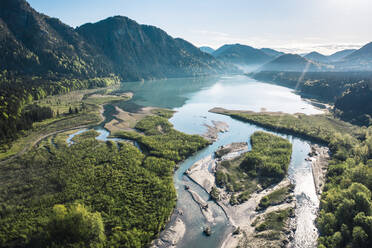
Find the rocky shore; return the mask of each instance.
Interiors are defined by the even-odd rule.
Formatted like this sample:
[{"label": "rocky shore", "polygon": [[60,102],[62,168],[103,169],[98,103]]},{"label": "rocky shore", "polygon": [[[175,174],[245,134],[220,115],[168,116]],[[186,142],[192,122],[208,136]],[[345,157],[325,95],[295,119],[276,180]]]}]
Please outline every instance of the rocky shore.
[{"label": "rocky shore", "polygon": [[186,231],[186,227],[182,219],[183,214],[181,210],[175,209],[164,231],[161,232],[158,239],[154,240],[152,243],[151,248],[171,248],[176,247],[179,242],[184,236]]},{"label": "rocky shore", "polygon": [[321,195],[325,184],[326,174],[328,167],[328,163],[330,158],[329,149],[328,147],[325,147],[317,145],[312,145],[311,147],[311,151],[307,160],[312,162],[311,163],[313,176],[317,194],[319,199]]},{"label": "rocky shore", "polygon": [[215,121],[213,120],[212,122],[213,126],[206,124],[203,125],[207,128],[207,130],[203,135],[202,133],[202,137],[206,138],[208,140],[213,143],[214,142],[218,139],[218,134],[221,133],[227,132],[229,130],[229,126],[227,123],[220,121]]},{"label": "rocky shore", "polygon": [[[279,189],[286,187],[290,185],[290,181],[286,178],[281,182],[262,191],[255,192],[250,196],[249,200],[241,204],[232,206],[229,201],[230,197],[230,193],[218,187],[220,199],[217,203],[223,210],[229,220],[229,223],[234,231],[231,235],[227,236],[222,246],[224,248],[237,247],[242,242],[247,242],[247,238],[249,237],[249,242],[254,248],[254,244],[261,244],[266,240],[261,238],[255,238],[255,228],[251,225],[256,219],[271,212],[295,207],[295,202],[292,195],[289,196],[289,200],[275,206],[271,206],[263,211],[257,211],[257,206],[262,198]],[[248,151],[248,144],[244,142],[242,143],[234,143],[220,147],[216,152],[216,157],[209,156],[197,162],[186,172],[189,178],[198,184],[208,192],[211,192],[212,187],[216,187],[215,180],[215,174],[217,163],[226,160],[230,160],[235,158]],[[279,241],[284,243],[289,242],[289,231],[288,232],[288,237],[286,236]],[[287,229],[289,230],[289,221],[287,224]]]}]

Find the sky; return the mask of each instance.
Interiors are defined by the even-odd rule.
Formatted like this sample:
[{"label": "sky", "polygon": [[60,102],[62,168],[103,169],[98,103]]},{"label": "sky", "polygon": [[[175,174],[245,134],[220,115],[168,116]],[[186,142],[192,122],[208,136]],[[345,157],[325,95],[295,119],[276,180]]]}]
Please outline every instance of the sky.
[{"label": "sky", "polygon": [[363,45],[372,41],[372,0],[227,0],[135,0],[27,0],[36,10],[50,16],[56,17],[67,24],[73,27],[79,26],[88,22],[96,22],[111,16],[118,15],[126,16],[142,24],[154,25],[166,31],[170,36],[183,38],[197,46],[209,46],[215,49],[225,44],[232,44],[239,43],[259,48],[268,47],[286,52],[301,53],[316,51],[326,54],[330,54],[339,50],[353,48],[359,48]]}]

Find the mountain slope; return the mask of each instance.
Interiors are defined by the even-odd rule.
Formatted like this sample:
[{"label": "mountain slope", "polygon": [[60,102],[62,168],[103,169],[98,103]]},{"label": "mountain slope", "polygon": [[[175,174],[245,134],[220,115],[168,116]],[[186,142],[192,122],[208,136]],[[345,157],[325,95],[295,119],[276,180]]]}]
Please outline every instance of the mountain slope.
[{"label": "mountain slope", "polygon": [[206,46],[199,47],[200,50],[206,53],[212,54],[215,50],[212,48],[207,46]]},{"label": "mountain slope", "polygon": [[261,48],[260,50],[267,54],[268,55],[272,57],[278,57],[285,54],[286,53],[280,52],[279,51],[269,48]]},{"label": "mountain slope", "polygon": [[185,41],[178,39],[174,39],[162,30],[153,26],[141,25],[128,18],[119,16],[115,16],[93,24],[89,23],[77,28],[77,32],[91,44],[93,45],[112,62],[114,72],[118,74],[125,79],[134,80],[144,78],[156,78],[203,75],[223,72],[224,68],[223,64],[215,60],[212,56],[202,52],[191,44]]},{"label": "mountain slope", "polygon": [[75,29],[71,28],[55,18],[51,18],[36,11],[24,0],[0,0],[0,51],[2,55],[0,59],[0,70],[5,69],[23,74],[43,76],[47,74],[60,75],[86,78],[107,76],[113,73],[120,75],[123,80],[135,80],[157,78],[206,75],[224,72],[226,68],[224,64],[218,61],[212,56],[202,52],[189,43],[174,39],[161,29],[151,26],[141,25],[125,17],[113,17],[94,24],[87,24]]},{"label": "mountain slope", "polygon": [[213,54],[217,59],[228,62],[236,64],[251,65],[263,64],[273,59],[274,57],[268,55],[264,52],[258,49],[249,46],[238,44],[231,45],[225,45],[216,50]]},{"label": "mountain slope", "polygon": [[2,0],[0,3],[0,52],[7,55],[0,59],[0,68],[17,71],[21,73],[26,73],[33,74],[37,73],[42,74],[51,71],[55,73],[70,74],[85,76],[100,74],[108,74],[109,69],[101,66],[106,63],[101,56],[97,54],[95,49],[84,41],[72,28],[64,24],[57,19],[48,17],[37,12],[24,0]]},{"label": "mountain slope", "polygon": [[304,56],[304,58],[305,58],[312,61],[317,62],[323,63],[327,63],[329,62],[329,58],[326,56],[317,52],[314,51]]},{"label": "mountain slope", "polygon": [[350,71],[372,71],[372,42],[371,42],[347,56],[337,63],[337,66],[339,70]]},{"label": "mountain slope", "polygon": [[328,57],[329,61],[335,62],[340,60],[351,54],[357,50],[355,49],[345,49],[347,50],[342,50],[335,53],[329,56]]},{"label": "mountain slope", "polygon": [[351,54],[344,58],[347,60],[352,61],[366,61],[371,62],[372,60],[372,41],[361,48],[357,50]]},{"label": "mountain slope", "polygon": [[325,66],[321,64],[316,63],[296,54],[285,54],[266,64],[262,66],[257,70],[260,71],[296,71],[300,72],[305,71],[321,71]]}]

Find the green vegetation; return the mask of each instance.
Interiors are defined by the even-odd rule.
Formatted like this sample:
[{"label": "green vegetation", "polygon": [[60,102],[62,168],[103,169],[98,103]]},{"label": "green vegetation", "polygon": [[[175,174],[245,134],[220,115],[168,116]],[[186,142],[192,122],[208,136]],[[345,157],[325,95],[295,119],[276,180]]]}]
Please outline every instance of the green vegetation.
[{"label": "green vegetation", "polygon": [[294,209],[290,207],[282,210],[277,210],[269,213],[258,216],[253,222],[251,226],[255,228],[255,232],[254,236],[250,236],[244,235],[242,239],[239,242],[239,247],[285,247],[288,243],[287,233],[289,232],[289,217],[293,215]]},{"label": "green vegetation", "polygon": [[[33,102],[33,105],[26,105],[25,109],[29,109],[29,106],[38,106],[38,108],[36,109],[45,108],[52,112],[52,117],[45,120],[33,123],[31,129],[22,131],[17,134],[18,138],[11,142],[1,143],[0,146],[0,159],[3,160],[28,149],[34,145],[38,140],[46,135],[78,127],[96,124],[102,120],[100,112],[100,104],[111,103],[118,101],[123,101],[128,100],[128,96],[117,96],[111,91],[115,90],[116,86],[114,86],[102,89],[79,90],[60,95],[47,97]],[[97,95],[100,93],[104,94],[109,93],[111,95]]]},{"label": "green vegetation", "polygon": [[292,144],[287,140],[278,136],[270,134],[263,132],[255,132],[251,137],[252,151],[248,152],[245,157],[240,167],[247,173],[253,176],[258,175],[260,184],[264,187],[266,187],[272,184],[280,181],[284,178],[287,173],[288,168],[292,152]]},{"label": "green vegetation", "polygon": [[33,242],[33,246],[37,244],[40,247],[45,247],[51,244],[54,246],[62,246],[68,244],[73,244],[78,243],[84,246],[101,247],[106,238],[104,231],[104,224],[101,216],[99,212],[93,213],[89,212],[84,205],[76,203],[66,208],[66,205],[58,204],[53,207],[53,211],[49,218],[45,228]]},{"label": "green vegetation", "polygon": [[[237,114],[236,111],[221,111],[220,113],[229,114],[242,120],[260,125],[277,130],[284,130],[293,134],[308,137],[325,142],[328,144],[332,154],[327,174],[327,179],[321,199],[320,211],[317,223],[320,232],[319,247],[372,247],[372,193],[372,125],[368,128],[360,128],[334,119],[329,116],[309,116],[287,115],[283,114],[279,115],[250,113],[246,112]],[[315,132],[318,128],[319,132]]]},{"label": "green vegetation", "polygon": [[138,142],[147,149],[142,153],[134,146],[126,142],[119,142],[117,146],[110,142],[100,142],[95,139],[97,132],[89,131],[74,137],[74,145],[68,146],[64,141],[67,135],[63,133],[42,141],[39,147],[35,148],[14,162],[5,165],[0,168],[0,173],[3,177],[0,186],[0,247],[143,247],[156,237],[167,221],[176,203],[176,194],[173,184],[173,173],[176,163],[190,154],[207,145],[207,141],[198,136],[187,135],[174,130],[168,120],[159,116],[151,116],[138,123],[137,128],[146,134],[138,134]]},{"label": "green vegetation", "polygon": [[124,138],[137,141],[143,150],[147,153],[152,156],[165,158],[177,162],[182,161],[195,152],[208,145],[208,141],[197,135],[187,135],[173,129],[172,124],[165,118],[158,116],[147,116],[136,124],[135,128],[144,133],[144,135],[136,132],[129,132],[121,131],[113,134],[115,137]]},{"label": "green vegetation", "polygon": [[303,75],[302,70],[299,72],[282,72],[264,71],[250,74],[248,75],[258,80],[281,84],[290,87],[294,88],[302,94],[320,99],[320,100],[335,103],[334,112],[336,115],[344,120],[349,121],[355,124],[368,126],[372,124],[372,109],[371,105],[372,89],[372,72],[359,72],[308,72]]},{"label": "green vegetation", "polygon": [[276,190],[268,195],[263,197],[260,201],[257,210],[263,210],[271,206],[277,205],[282,203],[287,199],[289,194],[293,189],[293,185],[290,185]]},{"label": "green vegetation", "polygon": [[213,186],[215,187],[212,187],[210,194],[211,198],[216,201],[219,201],[220,199],[220,193],[218,189],[216,188],[218,187]]},{"label": "green vegetation", "polygon": [[371,102],[372,96],[372,80],[370,80],[369,83],[358,84],[358,85],[352,87],[341,97],[336,100],[334,110],[335,114],[341,118],[349,121],[356,124],[363,125],[367,126],[372,125],[372,106]]},{"label": "green vegetation", "polygon": [[352,136],[359,137],[364,134],[359,127],[353,125],[336,119],[329,115],[317,115],[295,114],[295,115],[283,113],[259,113],[248,111],[232,111],[221,109],[212,109],[211,112],[213,112],[228,115],[236,119],[258,125],[281,133],[294,134],[312,140],[323,143],[327,143],[334,137],[336,133],[350,134]]},{"label": "green vegetation", "polygon": [[279,231],[283,231],[284,228],[287,220],[294,210],[292,209],[294,208],[287,208],[287,209],[275,211],[264,215],[263,221],[260,221],[255,228],[256,232],[260,232],[268,230]]},{"label": "green vegetation", "polygon": [[363,84],[363,82],[369,82],[372,76],[372,72],[349,72],[308,72],[304,74],[302,71],[296,72],[280,71],[260,71],[262,72],[252,73],[248,75],[258,80],[280,84],[293,88],[296,88],[300,93],[307,94],[325,101],[334,102],[335,99],[343,95],[350,87]]},{"label": "green vegetation", "polygon": [[[261,184],[263,188],[278,182],[283,179],[287,172],[288,167],[292,151],[292,147],[289,141],[277,136],[263,132],[255,132],[251,137],[252,150],[232,160],[225,160],[220,162],[216,174],[216,182],[219,187],[226,187],[226,191],[239,193],[236,197],[235,193],[230,200],[231,203],[241,203],[249,199],[250,194],[257,189],[257,183]],[[224,154],[222,149],[219,154]]]},{"label": "green vegetation", "polygon": [[42,101],[48,96],[68,93],[75,90],[102,87],[106,87],[118,83],[118,79],[114,77],[110,78],[97,78],[82,80],[83,79],[45,77],[29,76],[19,76],[3,70],[0,74],[0,150],[5,153],[10,148],[10,144],[16,139],[22,135],[22,130],[28,130],[32,128],[34,123],[39,122],[56,117],[57,119],[65,115],[76,113],[83,109],[86,106],[81,106],[81,102],[64,106],[64,109],[61,109],[61,102],[56,102],[53,106],[48,102]]}]

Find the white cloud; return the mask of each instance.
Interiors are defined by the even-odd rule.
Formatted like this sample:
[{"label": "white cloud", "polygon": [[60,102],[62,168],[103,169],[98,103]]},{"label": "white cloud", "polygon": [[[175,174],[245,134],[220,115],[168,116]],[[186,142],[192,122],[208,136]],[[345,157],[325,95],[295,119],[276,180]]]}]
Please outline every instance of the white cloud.
[{"label": "white cloud", "polygon": [[[207,45],[216,49],[225,44],[234,44],[238,43],[251,46],[258,48],[268,47],[271,48],[288,53],[307,53],[315,51],[328,55],[341,50],[348,49],[358,49],[366,43],[339,43],[317,37],[309,36],[299,40],[292,37],[283,35],[283,39],[276,39],[269,34],[265,34],[264,37],[253,36],[249,37],[238,37],[227,33],[207,30],[193,30],[190,32],[197,36],[195,40],[197,40],[194,45],[201,46]],[[350,37],[343,37],[347,40],[350,40]]]}]

